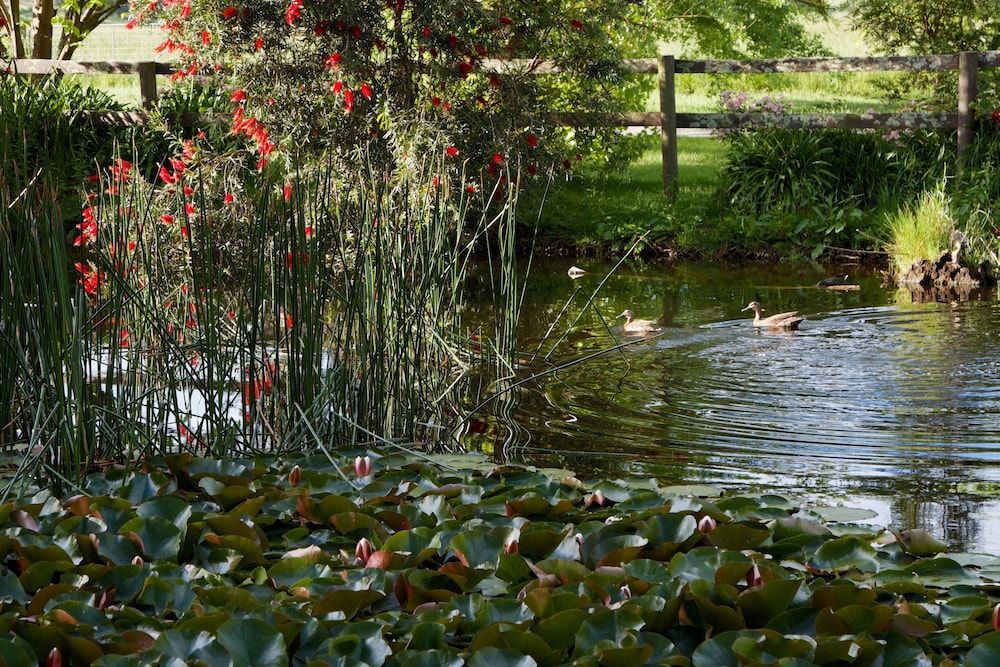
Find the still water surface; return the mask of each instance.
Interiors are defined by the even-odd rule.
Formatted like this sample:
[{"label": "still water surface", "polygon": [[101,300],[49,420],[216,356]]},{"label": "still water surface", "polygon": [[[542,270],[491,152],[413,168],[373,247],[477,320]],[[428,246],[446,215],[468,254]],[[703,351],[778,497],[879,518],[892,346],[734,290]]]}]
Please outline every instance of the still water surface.
[{"label": "still water surface", "polygon": [[[925,527],[953,549],[1000,554],[1000,309],[994,289],[965,301],[918,303],[908,291],[885,285],[878,270],[850,267],[725,266],[717,264],[613,265],[575,261],[587,274],[573,281],[567,274],[570,261],[531,267],[518,345],[524,366],[517,389],[496,405],[501,418],[480,442],[505,461],[570,468],[582,476],[651,476],[663,484],[708,484],[734,493],[773,492],[809,503],[865,508],[877,513],[874,522],[896,528]],[[741,308],[758,298],[770,314],[796,309],[807,318],[798,332],[756,331]],[[626,308],[662,324],[662,332],[646,337],[625,334],[614,317]],[[823,277],[848,272],[856,291],[829,291],[810,287]]]}]

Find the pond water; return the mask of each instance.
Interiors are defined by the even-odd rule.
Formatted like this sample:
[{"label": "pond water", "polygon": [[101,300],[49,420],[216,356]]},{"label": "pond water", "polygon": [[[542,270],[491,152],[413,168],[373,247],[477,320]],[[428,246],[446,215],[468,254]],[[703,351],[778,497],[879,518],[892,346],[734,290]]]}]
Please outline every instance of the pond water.
[{"label": "pond water", "polygon": [[[500,461],[567,468],[584,477],[652,476],[662,485],[707,484],[734,493],[772,492],[813,505],[843,506],[872,510],[874,523],[895,528],[925,528],[955,551],[1000,552],[1000,309],[995,290],[963,296],[964,300],[927,302],[884,281],[879,270],[856,267],[727,266],[718,264],[613,265],[571,260],[532,265],[519,332],[519,385],[495,402],[492,417],[470,423],[477,445]],[[742,308],[757,298],[771,314],[796,309],[807,318],[796,332],[757,331]],[[625,334],[615,317],[626,308],[661,323],[663,331],[647,336]],[[813,288],[818,279],[845,272],[856,289],[833,291]],[[574,263],[587,273],[574,280],[566,272]]]}]

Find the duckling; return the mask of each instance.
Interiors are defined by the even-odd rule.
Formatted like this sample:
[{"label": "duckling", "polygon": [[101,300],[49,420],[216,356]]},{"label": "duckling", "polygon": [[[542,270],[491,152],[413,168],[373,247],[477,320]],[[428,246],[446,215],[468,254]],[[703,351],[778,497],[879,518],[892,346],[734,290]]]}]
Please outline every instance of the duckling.
[{"label": "duckling", "polygon": [[623,326],[623,331],[631,333],[652,333],[660,331],[661,329],[654,320],[636,319],[632,310],[626,309],[619,315],[615,319],[625,318],[625,322]]},{"label": "duckling", "polygon": [[755,314],[752,324],[753,327],[762,328],[792,330],[797,329],[800,324],[805,318],[798,315],[798,311],[792,311],[776,314],[762,319],[761,313],[765,311],[758,301],[753,301],[740,311],[753,310]]}]

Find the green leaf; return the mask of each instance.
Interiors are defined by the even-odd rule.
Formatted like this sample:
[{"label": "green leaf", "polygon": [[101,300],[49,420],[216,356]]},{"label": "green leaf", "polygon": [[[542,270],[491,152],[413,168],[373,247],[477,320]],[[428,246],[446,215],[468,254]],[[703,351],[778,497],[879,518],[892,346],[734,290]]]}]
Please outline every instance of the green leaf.
[{"label": "green leaf", "polygon": [[262,620],[254,618],[234,618],[222,625],[218,632],[218,640],[229,652],[235,664],[250,667],[287,667],[288,656],[282,635],[270,624]]},{"label": "green leaf", "polygon": [[1000,664],[1000,632],[993,632],[977,639],[976,643],[966,656],[965,667],[995,667]]},{"label": "green leaf", "polygon": [[137,516],[123,525],[120,530],[138,545],[145,557],[154,560],[165,560],[176,564],[179,554],[182,536],[180,530],[168,519],[158,516],[143,517]]},{"label": "green leaf", "polygon": [[830,573],[844,572],[852,569],[856,569],[864,572],[879,572],[880,564],[873,548],[865,542],[855,537],[848,536],[834,539],[823,544],[808,562],[808,566],[816,571]]}]

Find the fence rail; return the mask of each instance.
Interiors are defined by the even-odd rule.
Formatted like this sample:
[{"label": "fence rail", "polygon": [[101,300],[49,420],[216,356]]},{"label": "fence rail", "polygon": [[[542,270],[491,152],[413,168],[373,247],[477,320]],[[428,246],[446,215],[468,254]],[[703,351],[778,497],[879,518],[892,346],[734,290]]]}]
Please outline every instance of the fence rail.
[{"label": "fence rail", "polygon": [[[660,110],[655,112],[596,113],[571,113],[549,114],[554,123],[569,126],[660,127],[664,188],[667,195],[675,192],[678,184],[677,133],[678,128],[727,129],[754,127],[781,127],[791,129],[843,128],[856,129],[898,129],[953,128],[958,130],[958,154],[960,158],[974,139],[973,111],[977,90],[978,69],[1000,67],[1000,50],[942,55],[867,57],[758,59],[752,60],[681,60],[670,55],[622,61],[622,71],[639,74],[656,74],[658,78]],[[944,113],[858,113],[774,114],[752,113],[680,113],[676,111],[675,78],[677,74],[713,74],[905,71],[936,71],[958,70],[959,88],[955,111]],[[55,71],[82,74],[117,74],[138,76],[143,110],[151,110],[157,98],[156,76],[174,74],[170,63],[113,61],[105,62],[83,62],[48,60],[16,60],[9,63],[9,69],[19,74],[45,74]],[[539,60],[483,60],[480,65],[483,71],[545,75],[563,72],[554,62]],[[113,114],[115,122],[143,122],[144,113]]]}]

